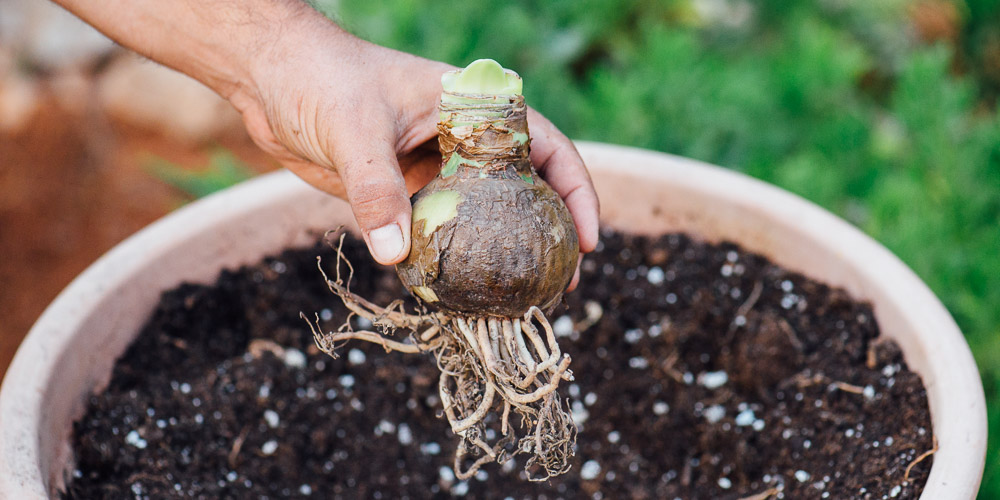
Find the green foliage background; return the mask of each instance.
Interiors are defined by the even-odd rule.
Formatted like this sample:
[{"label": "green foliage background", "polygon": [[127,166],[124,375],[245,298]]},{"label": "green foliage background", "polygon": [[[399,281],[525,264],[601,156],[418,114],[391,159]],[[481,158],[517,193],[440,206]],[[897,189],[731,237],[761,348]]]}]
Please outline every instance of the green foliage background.
[{"label": "green foliage background", "polygon": [[461,66],[481,56],[496,59],[525,77],[525,98],[571,137],[637,146],[700,159],[741,171],[799,194],[846,218],[895,252],[924,279],[948,307],[967,336],[981,370],[988,398],[991,435],[987,470],[980,498],[1000,498],[1000,225],[1000,122],[996,98],[1000,84],[1000,2],[993,0],[957,0],[958,40],[933,44],[917,41],[911,20],[912,2],[901,0],[688,0],[658,1],[580,0],[483,2],[407,0],[315,0],[315,6],[360,36],[379,44]]}]

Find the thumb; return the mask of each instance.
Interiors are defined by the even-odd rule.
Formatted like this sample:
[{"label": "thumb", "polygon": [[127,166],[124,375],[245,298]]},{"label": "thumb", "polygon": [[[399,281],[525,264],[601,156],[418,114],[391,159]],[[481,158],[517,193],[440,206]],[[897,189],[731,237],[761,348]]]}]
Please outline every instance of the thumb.
[{"label": "thumb", "polygon": [[395,154],[392,141],[377,139],[377,135],[353,141],[340,151],[351,152],[337,162],[348,200],[370,252],[376,261],[385,265],[398,263],[407,257],[410,247],[411,207],[406,185]]}]

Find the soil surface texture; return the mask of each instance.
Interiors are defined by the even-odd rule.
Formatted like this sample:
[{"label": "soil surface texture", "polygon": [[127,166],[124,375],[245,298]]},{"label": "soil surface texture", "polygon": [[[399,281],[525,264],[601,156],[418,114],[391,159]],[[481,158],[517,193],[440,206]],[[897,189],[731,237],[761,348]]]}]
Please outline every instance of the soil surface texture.
[{"label": "soil surface texture", "polygon": [[[934,456],[921,457],[934,446],[925,390],[892,342],[881,339],[870,306],[729,244],[711,245],[674,234],[652,240],[605,232],[600,249],[584,259],[580,286],[551,317],[564,351],[572,354],[575,381],[560,385],[581,431],[571,472],[542,484],[523,481],[522,463],[489,464],[470,481],[457,481],[450,466],[456,441],[440,412],[436,368],[431,355],[387,354],[378,346],[360,342],[344,345],[337,360],[318,352],[300,312],[318,313],[327,329],[336,329],[347,315],[339,300],[329,292],[316,267],[317,253],[332,267],[335,253],[326,245],[288,251],[253,267],[223,272],[215,286],[185,285],[166,293],[146,327],[117,364],[109,387],[89,399],[87,413],[75,425],[73,439],[76,463],[71,471],[66,498],[276,498],[295,497],[387,499],[467,498],[804,499],[918,498]],[[348,239],[346,252],[356,269],[352,290],[383,305],[406,294],[391,269],[374,266],[362,243]]]}]

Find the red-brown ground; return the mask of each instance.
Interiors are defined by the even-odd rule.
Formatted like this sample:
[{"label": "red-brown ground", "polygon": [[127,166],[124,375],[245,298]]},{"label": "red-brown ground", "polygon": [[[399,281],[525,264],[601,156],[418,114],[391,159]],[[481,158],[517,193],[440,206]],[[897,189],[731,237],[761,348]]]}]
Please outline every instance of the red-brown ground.
[{"label": "red-brown ground", "polygon": [[16,132],[0,132],[0,319],[0,377],[4,374],[21,340],[47,305],[77,275],[112,246],[179,205],[183,200],[181,195],[145,171],[144,164],[154,155],[185,166],[200,166],[206,163],[209,151],[220,146],[232,150],[257,171],[273,169],[276,165],[257,149],[242,132],[234,132],[209,144],[185,144],[111,120],[98,109],[73,111],[61,105],[56,91],[41,84],[41,105],[31,119]]}]

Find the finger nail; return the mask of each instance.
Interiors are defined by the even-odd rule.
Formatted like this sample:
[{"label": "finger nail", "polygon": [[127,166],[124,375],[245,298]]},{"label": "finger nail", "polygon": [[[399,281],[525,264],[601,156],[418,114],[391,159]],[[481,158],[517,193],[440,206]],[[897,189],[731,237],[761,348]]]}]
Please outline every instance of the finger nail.
[{"label": "finger nail", "polygon": [[369,249],[376,260],[382,263],[391,263],[403,252],[403,237],[398,223],[392,223],[369,232]]}]

